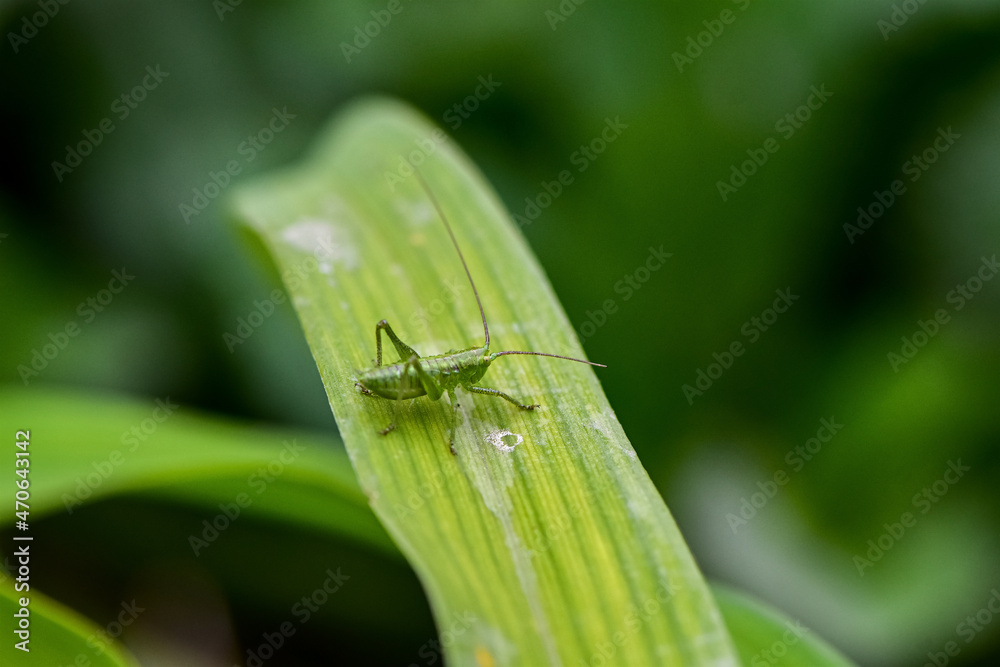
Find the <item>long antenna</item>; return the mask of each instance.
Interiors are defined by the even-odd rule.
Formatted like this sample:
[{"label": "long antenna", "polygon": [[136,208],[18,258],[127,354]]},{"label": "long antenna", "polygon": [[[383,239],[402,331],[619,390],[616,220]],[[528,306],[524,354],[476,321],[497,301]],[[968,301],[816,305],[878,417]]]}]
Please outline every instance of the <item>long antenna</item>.
[{"label": "long antenna", "polygon": [[[419,170],[414,168],[414,172],[445,225],[446,229],[460,259],[474,293],[480,312],[483,324],[485,337],[485,347],[489,349],[490,337],[484,310],[475,284],[447,217],[434,194]],[[565,356],[547,353],[528,351],[503,351],[490,354],[490,360],[506,355],[527,355],[551,357],[606,368],[606,365]]]},{"label": "long antenna", "polygon": [[485,347],[488,349],[490,342],[490,337],[488,327],[483,308],[479,295],[470,272],[448,220],[436,198],[418,169],[414,169],[414,171],[445,225],[452,242],[458,254],[471,285],[480,311],[484,329],[485,337]]},{"label": "long antenna", "polygon": [[606,365],[602,364],[555,354],[527,351],[503,351],[499,352],[493,353],[490,356],[491,360],[497,357],[508,355],[524,355],[543,356],[557,358],[586,364],[601,367],[607,367]]}]

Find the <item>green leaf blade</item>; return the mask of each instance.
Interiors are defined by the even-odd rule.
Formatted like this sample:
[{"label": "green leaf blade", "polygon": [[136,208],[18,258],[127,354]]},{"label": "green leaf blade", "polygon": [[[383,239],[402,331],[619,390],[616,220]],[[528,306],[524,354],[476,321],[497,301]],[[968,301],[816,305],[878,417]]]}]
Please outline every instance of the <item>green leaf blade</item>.
[{"label": "green leaf blade", "polygon": [[[63,513],[71,514],[84,507],[114,497],[142,494],[218,511],[219,503],[230,503],[240,493],[252,498],[257,513],[362,543],[385,553],[395,551],[381,528],[370,519],[365,496],[358,490],[346,459],[334,438],[320,439],[309,433],[270,429],[199,414],[182,405],[154,420],[157,402],[53,388],[25,390],[20,387],[0,386],[0,402],[6,415],[17,415],[17,424],[32,426],[32,471],[38,471],[31,484],[31,520]],[[12,525],[16,517],[12,514],[0,518],[0,528]],[[259,471],[270,469],[272,476],[265,479]]]},{"label": "green leaf blade", "polygon": [[719,585],[713,585],[713,590],[734,642],[745,665],[767,664],[778,658],[782,667],[850,667],[853,663],[815,634],[812,629],[789,617],[748,595]]},{"label": "green leaf blade", "polygon": [[[119,642],[110,640],[106,630],[36,590],[16,590],[13,577],[0,581],[0,613],[6,619],[15,619],[9,625],[9,634],[0,651],[4,665],[57,665],[84,664],[93,667],[138,667],[139,663]],[[19,629],[28,633],[27,637],[14,633]],[[27,627],[20,626],[16,621],[27,620]],[[20,603],[26,598],[30,601],[26,607]],[[27,619],[23,615],[27,608]]]},{"label": "green leaf blade", "polygon": [[[481,384],[544,407],[526,414],[503,400],[461,392],[455,457],[447,449],[452,407],[423,397],[398,406],[397,429],[383,438],[377,432],[393,420],[393,402],[365,397],[353,388],[357,372],[373,359],[375,323],[385,317],[404,341],[424,356],[482,344],[482,331],[475,298],[444,227],[418,180],[406,172],[406,161],[416,163],[450,221],[476,284],[490,325],[493,350],[530,350],[583,358],[579,343],[549,284],[500,202],[475,169],[429,124],[402,104],[376,99],[347,110],[307,165],[240,189],[235,199],[238,218],[258,233],[280,272],[301,320],[354,468],[372,507],[421,578],[431,600],[450,664],[588,665],[603,654],[604,664],[737,664],[734,651],[713,600],[672,519],[608,405],[592,367],[554,359],[512,356],[496,359]],[[388,364],[396,360],[392,348],[384,348]]]}]

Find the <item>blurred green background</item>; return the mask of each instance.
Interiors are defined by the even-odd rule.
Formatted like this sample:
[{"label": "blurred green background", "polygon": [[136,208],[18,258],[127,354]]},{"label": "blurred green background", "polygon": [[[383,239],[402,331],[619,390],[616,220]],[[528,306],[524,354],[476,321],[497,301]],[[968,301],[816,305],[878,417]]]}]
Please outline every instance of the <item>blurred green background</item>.
[{"label": "blurred green background", "polygon": [[[171,400],[192,409],[328,433],[336,429],[302,333],[287,302],[240,346],[225,339],[277,285],[227,219],[226,187],[301,157],[322,125],[345,104],[365,94],[388,94],[411,102],[444,128],[493,182],[540,259],[592,359],[609,365],[600,376],[611,403],[708,577],[741,587],[778,606],[862,664],[925,664],[954,642],[948,665],[994,664],[1000,652],[998,542],[1000,280],[992,281],[1000,239],[1000,5],[978,1],[637,3],[277,2],[8,2],[0,6],[4,155],[0,210],[1,380],[28,391],[48,385]],[[181,556],[144,551],[142,527],[170,521],[163,506],[116,501],[50,522],[61,545],[103,553],[117,540],[120,559],[51,564],[49,593],[85,612],[117,602],[160,569],[176,571]],[[413,576],[401,570],[395,599],[338,599],[328,633],[284,656],[309,665],[326,640],[364,664],[429,664],[417,652],[434,628]],[[193,565],[183,585],[233,611],[236,636],[253,637],[271,618]],[[69,321],[80,322],[81,332],[35,376],[23,370]],[[88,305],[122,268],[135,278],[106,304]],[[112,518],[136,522],[137,535],[111,537],[97,528]],[[288,543],[243,544],[279,562]],[[656,271],[646,260],[660,248],[671,255]],[[102,567],[99,591],[79,580]]]}]

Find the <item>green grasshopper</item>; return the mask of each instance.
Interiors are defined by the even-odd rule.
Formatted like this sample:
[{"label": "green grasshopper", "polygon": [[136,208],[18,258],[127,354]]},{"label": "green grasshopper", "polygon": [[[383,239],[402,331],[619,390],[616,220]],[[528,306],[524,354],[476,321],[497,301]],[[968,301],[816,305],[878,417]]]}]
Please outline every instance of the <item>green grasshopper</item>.
[{"label": "green grasshopper", "polygon": [[[378,433],[385,435],[396,428],[395,418],[398,401],[415,399],[425,395],[435,402],[446,392],[453,407],[452,423],[449,439],[450,452],[455,455],[454,442],[459,405],[454,391],[460,386],[467,391],[501,398],[524,410],[530,411],[541,406],[522,404],[507,394],[495,389],[476,386],[496,358],[507,355],[529,355],[551,357],[602,367],[606,365],[554,354],[529,351],[503,351],[490,353],[490,335],[483,307],[470,272],[447,217],[420,172],[415,170],[416,175],[445,226],[472,287],[479,309],[483,325],[485,341],[482,346],[422,358],[414,349],[401,341],[384,318],[376,324],[376,358],[374,367],[359,371],[355,386],[363,395],[396,401],[393,408],[393,421]],[[399,355],[399,362],[383,367],[381,334],[384,330]]]}]

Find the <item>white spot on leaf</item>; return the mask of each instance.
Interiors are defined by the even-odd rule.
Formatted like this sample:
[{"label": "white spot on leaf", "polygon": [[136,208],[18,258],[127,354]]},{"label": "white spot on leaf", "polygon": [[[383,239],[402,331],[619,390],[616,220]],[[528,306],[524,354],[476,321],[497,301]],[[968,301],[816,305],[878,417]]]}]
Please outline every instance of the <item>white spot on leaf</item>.
[{"label": "white spot on leaf", "polygon": [[505,453],[509,453],[513,451],[515,447],[523,442],[523,436],[513,433],[506,429],[486,433],[486,440],[501,452]]},{"label": "white spot on leaf", "polygon": [[[360,265],[357,252],[347,233],[340,229],[330,220],[314,218],[305,218],[284,229],[282,233],[282,239],[297,249],[310,253],[316,262],[315,267],[325,274],[331,273],[337,264],[351,271]],[[303,265],[302,271],[308,272],[310,265]]]}]

